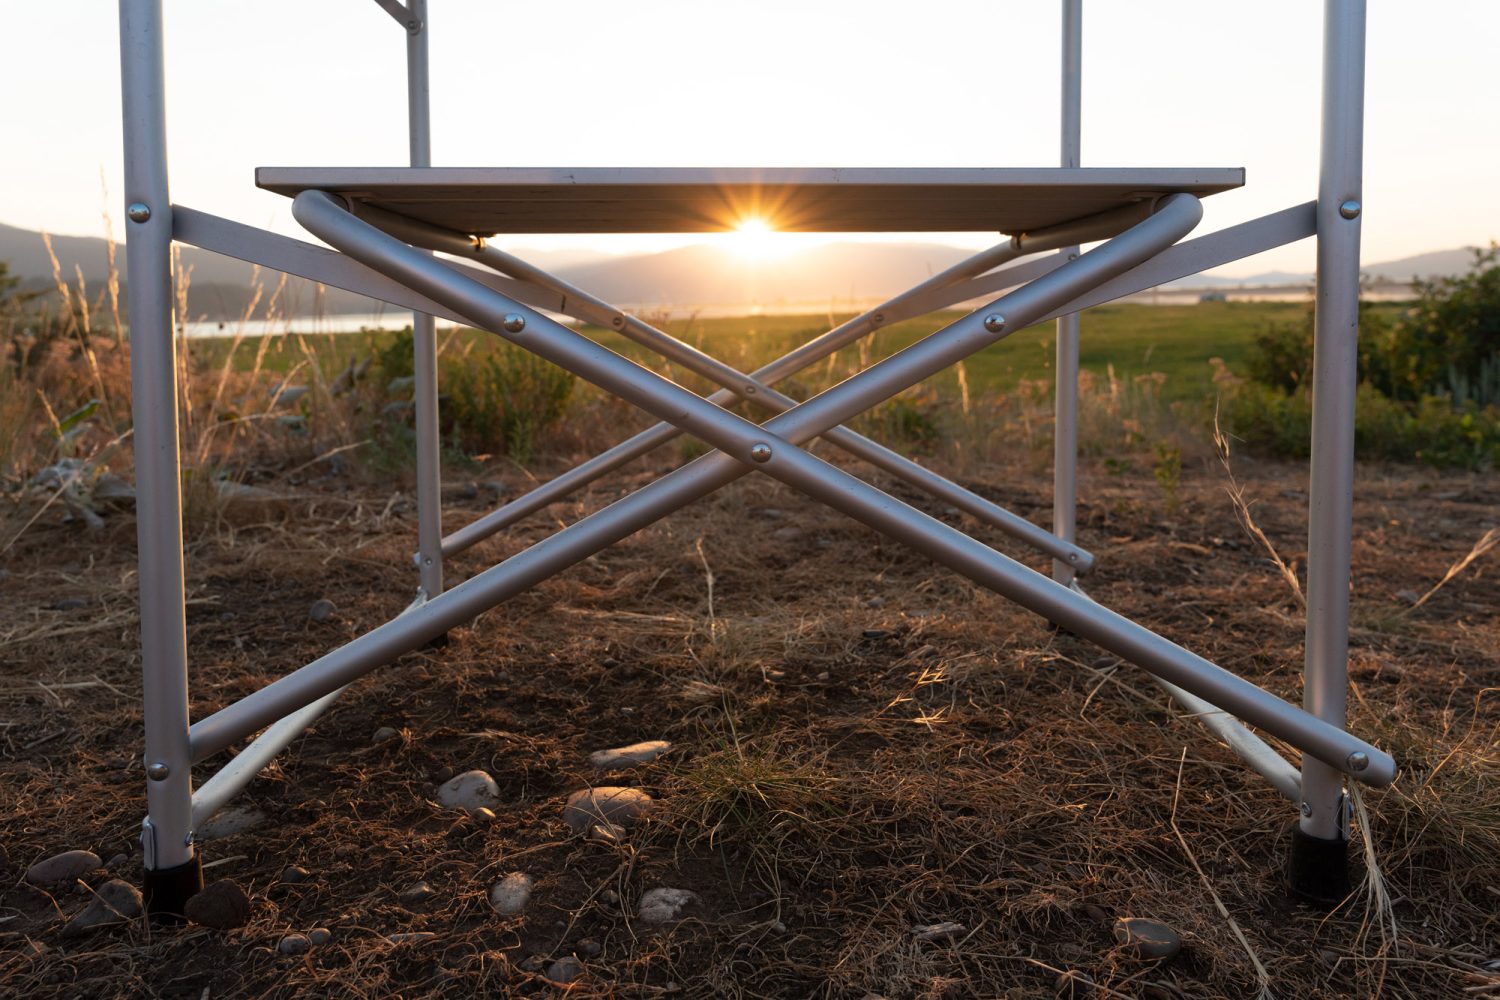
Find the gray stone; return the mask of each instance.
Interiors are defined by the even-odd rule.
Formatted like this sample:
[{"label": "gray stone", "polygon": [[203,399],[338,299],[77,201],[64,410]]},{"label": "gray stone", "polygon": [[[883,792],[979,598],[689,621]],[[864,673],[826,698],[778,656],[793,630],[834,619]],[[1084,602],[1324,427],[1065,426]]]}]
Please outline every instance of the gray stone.
[{"label": "gray stone", "polygon": [[300,884],[311,880],[311,872],[303,867],[293,865],[285,868],[281,874],[280,879],[283,883],[290,884]]},{"label": "gray stone", "polygon": [[484,807],[471,811],[470,817],[476,824],[485,825],[495,822],[497,817],[493,810]]},{"label": "gray stone", "polygon": [[222,810],[199,827],[195,834],[197,840],[214,840],[250,831],[265,822],[267,817],[264,812],[251,806],[234,806]]},{"label": "gray stone", "polygon": [[595,842],[612,845],[620,845],[625,839],[627,832],[623,827],[612,823],[596,823],[589,829],[588,839]]},{"label": "gray stone", "polygon": [[1172,928],[1160,922],[1146,918],[1134,917],[1116,918],[1112,928],[1115,939],[1122,947],[1150,960],[1164,960],[1175,956],[1181,949],[1181,938]]},{"label": "gray stone", "polygon": [[522,913],[530,900],[535,881],[531,876],[520,872],[515,872],[507,876],[492,886],[489,895],[491,906],[501,915],[512,916]]},{"label": "gray stone", "polygon": [[698,895],[690,890],[663,887],[649,890],[642,895],[638,909],[638,915],[645,923],[664,923],[677,919],[686,908],[699,901]]},{"label": "gray stone", "polygon": [[590,938],[584,938],[578,942],[576,952],[584,958],[594,958],[599,956],[602,952],[602,947],[597,940]]},{"label": "gray stone", "polygon": [[964,925],[950,921],[945,921],[929,925],[917,925],[912,927],[912,933],[916,940],[940,943],[950,943],[961,937],[968,931]]},{"label": "gray stone", "polygon": [[310,943],[315,946],[321,946],[331,940],[331,932],[328,928],[322,927],[317,927],[309,931],[308,936]]},{"label": "gray stone", "polygon": [[565,956],[551,963],[547,968],[545,976],[549,981],[559,984],[568,984],[582,977],[585,971],[583,965],[575,956]]},{"label": "gray stone", "polygon": [[426,901],[436,894],[436,890],[426,881],[419,881],[400,893],[397,901],[407,906],[419,904]]},{"label": "gray stone", "polygon": [[330,619],[337,611],[336,605],[332,601],[325,599],[320,599],[312,604],[308,613],[309,618],[316,622],[324,622]]},{"label": "gray stone", "polygon": [[112,879],[103,883],[94,892],[93,901],[63,928],[63,937],[73,937],[89,933],[101,928],[117,925],[139,917],[142,912],[142,898],[140,892],[127,882]]},{"label": "gray stone", "polygon": [[625,770],[651,762],[672,748],[672,744],[667,741],[656,740],[642,742],[619,748],[598,751],[590,754],[589,761],[594,768],[603,771]]},{"label": "gray stone", "polygon": [[489,774],[481,770],[470,770],[448,780],[437,789],[437,798],[440,804],[448,808],[456,808],[471,812],[479,808],[489,808],[498,804],[500,798],[498,785]]},{"label": "gray stone", "polygon": [[107,870],[116,870],[126,865],[129,861],[129,857],[123,853],[115,854],[104,866]]},{"label": "gray stone", "polygon": [[376,730],[372,738],[372,743],[378,745],[390,742],[400,738],[400,733],[396,728],[385,726]]},{"label": "gray stone", "polygon": [[44,885],[73,880],[100,868],[101,864],[100,858],[93,852],[84,850],[72,850],[50,857],[31,866],[26,873],[26,881],[34,885]]},{"label": "gray stone", "polygon": [[203,926],[219,930],[229,930],[242,927],[248,922],[252,905],[244,890],[232,880],[221,880],[207,886],[188,900],[184,908],[187,919]]},{"label": "gray stone", "polygon": [[304,954],[312,948],[312,941],[306,936],[299,933],[286,934],[279,942],[277,950],[280,954],[293,956]]},{"label": "gray stone", "polygon": [[606,786],[577,791],[569,796],[563,811],[563,820],[577,833],[588,833],[592,827],[601,824],[611,824],[627,828],[635,824],[646,815],[652,804],[651,796],[637,788]]}]

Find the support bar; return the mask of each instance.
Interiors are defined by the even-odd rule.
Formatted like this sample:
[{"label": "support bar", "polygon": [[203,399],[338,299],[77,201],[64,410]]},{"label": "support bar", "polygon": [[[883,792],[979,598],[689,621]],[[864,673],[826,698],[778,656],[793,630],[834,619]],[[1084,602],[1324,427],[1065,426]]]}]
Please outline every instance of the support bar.
[{"label": "support bar", "polygon": [[1153,675],[1153,681],[1224,743],[1291,802],[1299,802],[1301,780],[1296,768],[1271,747],[1230,714],[1167,681]]}]

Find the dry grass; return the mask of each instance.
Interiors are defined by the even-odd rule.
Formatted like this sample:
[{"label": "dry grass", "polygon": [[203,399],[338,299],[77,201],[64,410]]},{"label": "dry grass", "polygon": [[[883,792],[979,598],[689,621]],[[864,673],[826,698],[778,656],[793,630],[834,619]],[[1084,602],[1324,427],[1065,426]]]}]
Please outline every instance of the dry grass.
[{"label": "dry grass", "polygon": [[[570,996],[894,997],[1049,996],[1060,972],[1089,976],[1101,997],[1488,997],[1500,991],[1500,726],[1493,707],[1500,674],[1493,568],[1475,556],[1418,608],[1396,593],[1427,591],[1471,551],[1493,515],[1483,478],[1363,469],[1356,512],[1356,612],[1388,623],[1354,637],[1351,724],[1403,762],[1396,786],[1360,796],[1356,829],[1384,876],[1330,917],[1288,903],[1280,878],[1293,810],[1120,662],[758,477],[745,481],[456,631],[447,649],[412,654],[360,684],[245,793],[271,820],[253,832],[203,845],[210,877],[238,880],[255,900],[251,924],[237,931],[123,929],[71,944],[57,930],[86,897],[28,888],[18,876],[33,860],[70,847],[124,855],[112,874],[140,878],[132,842],[142,806],[132,533],[127,513],[85,539],[54,516],[40,518],[8,554],[0,632],[0,776],[11,793],[0,827],[9,887],[0,892],[0,993],[31,996],[341,997],[553,994],[527,958],[565,955],[590,937],[603,948]],[[394,614],[408,598],[412,506],[407,493],[334,478],[274,508],[240,509],[196,542],[190,577],[195,714],[203,714]],[[1302,631],[1280,574],[1239,527],[1218,466],[1190,463],[1170,520],[1152,476],[1085,467],[1080,529],[1102,558],[1090,593],[1282,695],[1296,700]],[[676,744],[661,762],[621,776],[659,799],[654,819],[618,846],[571,838],[559,818],[564,795],[601,779],[587,768],[588,751],[654,737]],[[1235,483],[1268,545],[1295,560],[1303,547],[1303,468],[1236,461]],[[504,798],[489,826],[437,808],[431,789],[445,773],[476,766],[496,776]],[[1182,933],[1184,953],[1161,966],[1139,962],[1113,944],[1108,920],[1124,914],[1161,918]],[[1021,513],[1042,518],[1047,499],[1018,488],[1027,460],[974,472],[970,485]],[[662,885],[696,890],[703,904],[684,922],[657,929],[634,917],[641,892]],[[536,899],[523,918],[500,918],[486,905],[487,886],[514,869],[537,877]],[[453,565],[454,579],[525,547],[551,529],[545,517],[492,539]],[[281,934],[328,925],[334,940],[302,958],[274,954]],[[910,928],[950,919],[967,929],[948,945],[915,941]],[[431,903],[402,906],[399,891],[423,878],[440,890]],[[617,495],[605,485],[556,516],[569,520]],[[328,623],[309,622],[307,606],[326,596],[340,609]],[[450,527],[488,506],[476,498],[452,504]],[[301,886],[278,879],[290,863],[315,873]],[[402,739],[372,746],[378,726],[398,728]],[[527,487],[521,472],[499,471],[509,492]],[[433,932],[426,942],[391,943],[393,933]]]}]

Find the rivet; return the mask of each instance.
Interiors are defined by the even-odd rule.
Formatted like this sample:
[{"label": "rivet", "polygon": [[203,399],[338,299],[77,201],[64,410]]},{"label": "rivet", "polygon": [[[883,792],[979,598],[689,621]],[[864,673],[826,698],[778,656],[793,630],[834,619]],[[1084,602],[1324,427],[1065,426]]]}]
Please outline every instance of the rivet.
[{"label": "rivet", "polygon": [[872,324],[879,325],[885,322],[885,317],[883,313],[876,313],[872,318]]},{"label": "rivet", "polygon": [[1339,207],[1339,213],[1345,219],[1352,220],[1358,217],[1361,213],[1362,207],[1359,201],[1351,199],[1343,202]]},{"label": "rivet", "polygon": [[526,323],[525,318],[518,314],[507,314],[503,320],[503,327],[507,332],[516,333],[520,332],[525,329]]},{"label": "rivet", "polygon": [[744,386],[743,391],[745,395],[754,395],[757,391],[756,386],[752,384]]},{"label": "rivet", "polygon": [[986,316],[983,322],[987,331],[994,333],[998,333],[1004,330],[1006,323],[1005,318],[999,314],[991,314]]},{"label": "rivet", "polygon": [[148,778],[154,781],[161,781],[167,779],[170,775],[170,767],[164,762],[156,761],[148,764],[146,769]]},{"label": "rivet", "polygon": [[1303,801],[1300,806],[1300,812],[1303,817],[1311,817],[1313,812],[1312,806],[1309,802]]},{"label": "rivet", "polygon": [[750,449],[749,454],[752,460],[759,463],[763,463],[769,461],[772,456],[772,450],[770,446],[763,442],[754,444]]},{"label": "rivet", "polygon": [[624,325],[624,316],[615,316],[612,320],[612,325],[618,328]]},{"label": "rivet", "polygon": [[1355,751],[1348,756],[1346,763],[1349,770],[1353,772],[1361,772],[1369,766],[1369,757],[1363,752],[1359,751]]},{"label": "rivet", "polygon": [[137,223],[146,223],[151,217],[151,210],[149,206],[141,202],[133,202],[127,208],[127,215],[130,220]]}]

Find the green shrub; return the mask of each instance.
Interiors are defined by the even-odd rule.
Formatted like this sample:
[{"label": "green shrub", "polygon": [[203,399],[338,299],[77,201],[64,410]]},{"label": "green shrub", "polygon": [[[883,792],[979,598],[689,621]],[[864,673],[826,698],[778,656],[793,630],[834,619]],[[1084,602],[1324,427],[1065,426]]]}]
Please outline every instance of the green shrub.
[{"label": "green shrub", "polygon": [[[1466,276],[1414,282],[1419,294],[1417,305],[1398,323],[1390,342],[1390,359],[1393,375],[1390,394],[1413,401],[1424,395],[1448,395],[1482,404],[1500,403],[1500,247],[1493,245],[1486,251],[1474,250],[1474,262]],[[1474,398],[1475,389],[1496,393],[1486,398]]]},{"label": "green shrub", "polygon": [[557,422],[564,413],[574,388],[575,376],[528,352],[507,343],[456,358],[445,358],[440,375],[443,392],[442,421],[453,446],[467,453],[504,453],[517,462],[524,464],[533,458],[538,435]]}]

